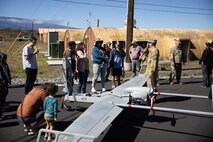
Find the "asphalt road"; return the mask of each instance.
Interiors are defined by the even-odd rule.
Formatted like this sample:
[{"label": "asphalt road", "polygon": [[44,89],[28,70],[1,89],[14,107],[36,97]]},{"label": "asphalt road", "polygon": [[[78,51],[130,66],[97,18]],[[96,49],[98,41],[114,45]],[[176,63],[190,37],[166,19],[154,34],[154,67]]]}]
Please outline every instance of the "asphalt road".
[{"label": "asphalt road", "polygon": [[[133,109],[125,109],[112,123],[98,138],[97,141],[108,142],[180,142],[213,142],[213,118],[208,118],[193,116],[161,112],[155,112],[155,116],[149,115],[149,111],[145,110]],[[27,136],[23,129],[23,125],[19,124],[16,118],[16,110],[24,96],[24,90],[23,86],[17,87],[9,88],[9,93],[7,99],[7,101],[3,115],[3,118],[0,122],[0,142],[35,142],[37,137],[35,136]],[[213,112],[211,104],[211,100],[207,99],[198,99],[178,97],[159,96],[156,102],[155,106],[167,107],[185,109],[189,109],[203,111]],[[202,78],[189,78],[187,79],[182,79],[183,85],[179,85],[175,84],[171,86],[169,85],[167,80],[160,80],[161,85],[160,85],[158,90],[164,92],[169,92],[191,94],[208,96],[210,92],[210,88],[200,88]],[[56,124],[56,130],[60,130],[62,131],[67,127],[82,113],[92,104],[84,103],[72,103],[73,111],[69,111],[63,110],[59,105],[60,112]],[[59,91],[56,96],[59,101],[60,106],[61,104],[61,97],[63,94],[61,91],[62,87],[60,87]],[[106,87],[107,90],[110,90],[111,86],[111,82],[107,82]],[[91,88],[91,83],[88,83],[88,90],[92,89]],[[98,83],[98,87],[100,90],[100,83]],[[44,129],[45,124],[40,127]]]}]

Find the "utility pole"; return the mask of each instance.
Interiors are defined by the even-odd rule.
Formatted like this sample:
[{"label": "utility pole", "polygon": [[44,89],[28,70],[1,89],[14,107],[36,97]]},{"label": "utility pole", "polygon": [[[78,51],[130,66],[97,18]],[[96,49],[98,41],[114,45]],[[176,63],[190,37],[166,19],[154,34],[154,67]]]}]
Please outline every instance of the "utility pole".
[{"label": "utility pole", "polygon": [[89,27],[91,27],[91,15],[92,15],[90,11],[89,13],[90,18],[89,23]]},{"label": "utility pole", "polygon": [[97,21],[97,27],[99,27],[99,18]]},{"label": "utility pole", "polygon": [[125,70],[131,70],[131,62],[128,52],[129,54],[129,49],[132,41],[133,39],[133,28],[134,24],[133,26],[134,14],[134,0],[128,0],[127,9],[128,7],[127,12],[127,20],[126,35],[126,51],[125,66]]}]

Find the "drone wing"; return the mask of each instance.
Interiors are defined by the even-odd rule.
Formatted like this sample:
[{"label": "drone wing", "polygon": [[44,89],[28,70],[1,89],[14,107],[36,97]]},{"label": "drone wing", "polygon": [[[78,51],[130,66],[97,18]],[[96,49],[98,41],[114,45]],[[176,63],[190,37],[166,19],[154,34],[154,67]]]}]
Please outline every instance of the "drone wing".
[{"label": "drone wing", "polygon": [[121,112],[123,109],[113,104],[114,103],[119,102],[123,104],[124,104],[128,103],[126,101],[114,95],[110,94],[111,95],[106,94],[106,95],[102,97],[96,102],[92,105],[79,117],[68,127],[63,131],[67,133],[79,134],[72,137],[68,137],[68,136],[61,138],[63,139],[58,138],[60,142],[68,142],[74,141],[87,142],[94,141],[94,139],[98,137],[110,124]]}]

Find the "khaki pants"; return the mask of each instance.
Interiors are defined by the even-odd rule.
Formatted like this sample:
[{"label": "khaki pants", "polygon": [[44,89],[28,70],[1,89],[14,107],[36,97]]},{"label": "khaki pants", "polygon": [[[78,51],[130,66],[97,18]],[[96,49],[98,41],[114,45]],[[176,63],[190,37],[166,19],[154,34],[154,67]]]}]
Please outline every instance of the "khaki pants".
[{"label": "khaki pants", "polygon": [[182,63],[174,63],[176,64],[171,64],[171,68],[169,81],[172,82],[173,82],[174,78],[176,77],[177,82],[179,83],[181,78],[182,67]]},{"label": "khaki pants", "polygon": [[153,73],[147,73],[146,76],[147,82],[147,86],[148,88],[157,89],[157,83],[156,79],[157,75],[156,74],[158,73],[154,72],[151,72]]}]

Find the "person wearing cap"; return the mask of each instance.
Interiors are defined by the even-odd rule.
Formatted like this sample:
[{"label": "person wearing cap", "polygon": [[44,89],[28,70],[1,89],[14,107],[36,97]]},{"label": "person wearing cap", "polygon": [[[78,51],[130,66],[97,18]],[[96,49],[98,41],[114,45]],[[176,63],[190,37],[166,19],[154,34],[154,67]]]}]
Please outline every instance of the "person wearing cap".
[{"label": "person wearing cap", "polygon": [[117,41],[115,45],[115,49],[112,49],[110,52],[110,56],[109,63],[111,64],[109,64],[111,67],[112,83],[112,89],[114,89],[116,85],[115,84],[115,77],[117,77],[118,85],[118,87],[121,83],[120,82],[120,78],[122,75],[123,62],[124,58],[126,55],[126,54],[122,48],[119,41]]},{"label": "person wearing cap", "polygon": [[176,76],[177,84],[183,84],[180,81],[181,77],[182,67],[182,61],[183,63],[182,56],[182,50],[180,49],[181,47],[181,42],[178,40],[176,39],[174,40],[175,42],[174,48],[173,46],[170,50],[170,60],[171,64],[170,69],[170,76],[169,81],[171,86],[172,85],[175,83],[173,81]]},{"label": "person wearing cap", "polygon": [[[156,40],[149,40],[148,43],[148,52],[147,61],[147,65],[145,73],[147,81],[147,87],[150,88],[151,92],[157,90],[157,83],[156,78],[158,70],[159,55],[159,51],[156,47]],[[154,101],[156,96],[155,95],[151,95],[150,97],[151,101],[151,105],[153,105]]]},{"label": "person wearing cap", "polygon": [[137,72],[140,72],[140,67],[141,63],[140,56],[141,56],[143,52],[143,48],[142,47],[138,45],[136,41],[132,41],[131,46],[129,50],[129,55],[132,62],[132,77],[136,76]]},{"label": "person wearing cap", "polygon": [[96,87],[97,80],[99,76],[99,73],[101,73],[101,77],[102,91],[106,91],[105,86],[105,79],[106,67],[106,63],[104,63],[108,61],[108,56],[107,58],[101,50],[103,42],[104,41],[99,38],[97,38],[94,43],[94,47],[92,49],[92,55],[93,71],[92,87],[91,91],[92,93],[96,92],[95,85]]},{"label": "person wearing cap", "polygon": [[202,72],[203,76],[203,80],[202,85],[201,87],[205,88],[210,86],[212,83],[212,76],[211,78],[212,74],[213,58],[213,52],[211,48],[211,44],[208,42],[206,42],[205,45],[205,50],[203,52],[201,57],[199,61],[199,64],[201,64]]},{"label": "person wearing cap", "polygon": [[68,47],[64,52],[64,57],[65,59],[71,61],[69,62],[71,67],[70,67],[71,69],[67,75],[68,75],[70,76],[66,77],[68,86],[68,89],[69,95],[72,95],[73,90],[73,86],[74,82],[73,78],[76,78],[77,75],[76,70],[76,56],[77,58],[76,49],[76,43],[74,41],[70,41],[69,43],[68,41]]}]

